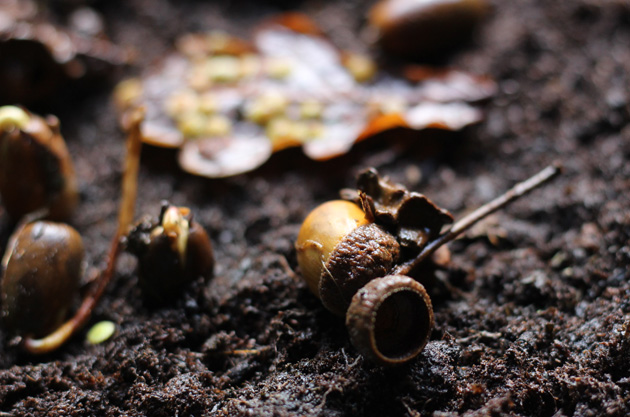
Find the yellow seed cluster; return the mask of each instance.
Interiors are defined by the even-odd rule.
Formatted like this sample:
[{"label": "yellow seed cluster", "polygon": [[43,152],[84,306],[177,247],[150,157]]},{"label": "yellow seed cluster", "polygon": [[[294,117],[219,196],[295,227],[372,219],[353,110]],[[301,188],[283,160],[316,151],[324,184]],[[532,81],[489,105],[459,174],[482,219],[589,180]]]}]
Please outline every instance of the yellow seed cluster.
[{"label": "yellow seed cluster", "polygon": [[174,119],[180,132],[187,138],[210,137],[218,137],[230,134],[232,129],[232,123],[227,116],[219,113],[219,104],[216,98],[211,92],[207,92],[200,94],[192,90],[184,90],[171,95],[165,104],[165,111],[170,117]]},{"label": "yellow seed cluster", "polygon": [[[240,83],[255,80],[281,81],[290,76],[294,68],[290,59],[279,57],[263,57],[255,53],[243,52],[239,54],[229,54],[235,39],[222,32],[212,32],[205,35],[190,35],[183,38],[178,42],[178,49],[191,61],[191,66],[186,75],[187,88],[173,93],[164,103],[164,112],[173,119],[178,129],[186,139],[227,136],[232,132],[234,122],[231,117],[223,113],[214,88],[246,88],[247,84]],[[323,103],[310,99],[299,102],[291,102],[281,90],[269,90],[246,100],[242,109],[244,120],[260,125],[273,143],[302,143],[322,136],[324,128],[321,120],[324,109]],[[131,85],[129,95],[134,92]]]},{"label": "yellow seed cluster", "polygon": [[257,75],[261,72],[262,64],[261,59],[258,55],[254,54],[245,54],[240,57],[239,66],[239,74],[241,78],[250,78]]},{"label": "yellow seed cluster", "polygon": [[239,57],[227,55],[219,55],[196,61],[193,65],[187,77],[188,84],[196,90],[200,91],[205,90],[217,84],[225,84],[237,82],[241,77],[241,60]]}]

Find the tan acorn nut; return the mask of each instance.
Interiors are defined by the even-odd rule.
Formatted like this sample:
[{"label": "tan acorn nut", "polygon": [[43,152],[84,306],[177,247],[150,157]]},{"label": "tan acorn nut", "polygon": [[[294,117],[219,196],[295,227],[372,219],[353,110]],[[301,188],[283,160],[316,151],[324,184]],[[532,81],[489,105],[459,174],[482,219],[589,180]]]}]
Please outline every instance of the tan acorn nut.
[{"label": "tan acorn nut", "polygon": [[213,249],[209,238],[206,232],[200,224],[193,220],[190,209],[183,207],[177,207],[164,202],[158,222],[147,218],[140,222],[129,234],[127,238],[127,249],[138,257],[140,287],[148,303],[155,305],[165,304],[170,301],[188,284],[197,278],[202,277],[207,280],[213,276],[214,260]]},{"label": "tan acorn nut", "polygon": [[434,324],[434,318],[431,300],[424,287],[412,278],[401,275],[390,275],[370,281],[354,295],[346,316],[346,323],[353,345],[367,358],[384,365],[394,365],[406,362],[419,354],[428,341]]},{"label": "tan acorn nut", "polygon": [[27,214],[39,209],[47,209],[49,218],[57,220],[67,218],[75,207],[78,201],[77,183],[71,159],[59,129],[59,120],[53,116],[49,116],[45,119],[16,106],[2,106],[0,110],[0,192],[2,203],[11,217],[16,220]]},{"label": "tan acorn nut", "polygon": [[322,204],[313,210],[304,221],[298,235],[296,244],[298,264],[311,291],[320,298],[324,306],[336,315],[344,316],[355,293],[368,282],[375,278],[385,276],[400,257],[400,246],[394,237],[380,226],[367,220],[362,209],[352,202],[341,200],[334,200]]},{"label": "tan acorn nut", "polygon": [[43,337],[60,326],[66,317],[78,292],[82,268],[84,249],[81,237],[75,229],[65,224],[43,221],[36,221],[19,228],[11,238],[2,262],[4,272],[0,289],[2,301],[2,319],[10,333],[20,336]]}]

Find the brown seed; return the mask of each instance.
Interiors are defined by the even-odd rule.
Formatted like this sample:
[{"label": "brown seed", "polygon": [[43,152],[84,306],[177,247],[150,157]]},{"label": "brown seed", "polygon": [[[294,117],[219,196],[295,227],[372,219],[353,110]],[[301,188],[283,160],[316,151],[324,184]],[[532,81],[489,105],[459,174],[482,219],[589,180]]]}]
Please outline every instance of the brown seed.
[{"label": "brown seed", "polygon": [[0,119],[0,157],[0,192],[3,204],[11,217],[17,219],[35,210],[44,208],[48,210],[48,217],[52,219],[66,219],[74,209],[78,201],[77,183],[72,162],[68,150],[59,130],[59,120],[53,116],[49,116],[45,119],[22,109],[12,106],[5,106],[0,110],[15,109],[25,113],[27,122],[16,126]]},{"label": "brown seed", "polygon": [[151,219],[142,220],[128,235],[128,250],[138,257],[140,285],[146,300],[149,304],[158,305],[168,303],[181,292],[185,286],[197,278],[202,277],[206,280],[210,279],[213,273],[214,261],[213,249],[209,238],[203,227],[193,220],[189,209],[184,207],[177,207],[166,204],[163,208],[158,222]]},{"label": "brown seed", "polygon": [[370,12],[369,17],[370,24],[378,31],[380,45],[388,53],[405,58],[415,59],[441,55],[453,48],[458,46],[469,39],[473,30],[487,13],[488,7],[486,0],[443,0],[421,1],[399,0],[383,0],[375,5]]},{"label": "brown seed", "polygon": [[356,204],[341,200],[335,200],[323,204],[313,210],[305,220],[299,232],[296,244],[298,263],[309,288],[319,297],[326,308],[337,315],[344,316],[355,292],[372,279],[386,275],[399,257],[399,246],[395,239],[381,227],[367,220],[364,213]]},{"label": "brown seed", "polygon": [[84,250],[82,240],[78,232],[68,225],[44,221],[38,221],[28,224],[18,230],[11,239],[3,260],[4,274],[1,287],[2,303],[2,316],[9,331],[17,335],[41,337],[56,329],[64,320],[77,294],[80,280]]},{"label": "brown seed", "polygon": [[420,353],[429,339],[434,323],[434,317],[431,301],[424,287],[408,276],[390,275],[383,278],[378,278],[369,282],[354,295],[346,316],[346,323],[353,345],[365,356],[378,363],[385,365],[394,365],[409,361]]}]

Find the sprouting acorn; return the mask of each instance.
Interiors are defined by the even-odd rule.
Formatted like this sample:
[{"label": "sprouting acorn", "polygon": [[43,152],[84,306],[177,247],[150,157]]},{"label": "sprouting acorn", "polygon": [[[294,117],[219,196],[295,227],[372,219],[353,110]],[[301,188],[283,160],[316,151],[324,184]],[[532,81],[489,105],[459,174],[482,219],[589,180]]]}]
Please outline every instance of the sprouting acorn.
[{"label": "sprouting acorn", "polygon": [[[137,176],[141,146],[140,126],[144,115],[142,108],[137,110],[130,118],[125,165],[122,184],[122,197],[117,231],[112,241],[105,270],[100,273],[72,316],[66,319],[78,290],[81,276],[84,250],[82,240],[78,232],[66,224],[39,220],[49,214],[49,206],[25,215],[10,238],[2,262],[2,281],[0,285],[0,296],[2,304],[2,323],[8,332],[24,351],[33,354],[45,354],[57,349],[86,324],[113,275],[120,248],[121,237],[127,232],[133,214],[137,185]],[[18,108],[12,108],[8,118],[5,113],[4,121],[11,120],[15,123],[29,123],[30,116]]]},{"label": "sprouting acorn", "polygon": [[69,217],[78,202],[77,182],[71,158],[59,129],[59,120],[54,116],[47,116],[45,119],[16,106],[2,106],[0,110],[0,192],[2,203],[11,217],[16,220],[27,214],[39,209],[47,209],[49,219],[58,220]]},{"label": "sprouting acorn", "polygon": [[297,258],[301,273],[311,290],[332,313],[345,317],[352,343],[363,355],[383,365],[393,365],[407,362],[419,354],[429,339],[433,326],[433,313],[431,301],[423,285],[418,281],[407,276],[418,269],[433,253],[483,218],[556,176],[561,171],[558,166],[550,166],[459,221],[442,233],[442,229],[453,221],[451,214],[437,206],[425,196],[380,178],[375,170],[367,170],[358,177],[358,193],[343,192],[344,197],[354,201],[336,200],[324,203],[312,211],[303,222],[296,242]]},{"label": "sprouting acorn", "polygon": [[127,237],[127,250],[138,257],[139,281],[144,296],[149,304],[158,305],[167,303],[179,294],[184,287],[196,279],[202,277],[207,280],[213,276],[214,260],[213,249],[209,238],[205,230],[198,222],[194,221],[191,211],[185,207],[177,207],[163,202],[159,219],[144,218],[130,232]]},{"label": "sprouting acorn", "polygon": [[64,321],[77,296],[82,272],[84,249],[81,237],[75,229],[65,224],[46,221],[35,221],[19,228],[11,238],[2,263],[3,274],[0,289],[2,304],[2,319],[8,331],[13,334],[23,336],[42,337],[54,330]]}]

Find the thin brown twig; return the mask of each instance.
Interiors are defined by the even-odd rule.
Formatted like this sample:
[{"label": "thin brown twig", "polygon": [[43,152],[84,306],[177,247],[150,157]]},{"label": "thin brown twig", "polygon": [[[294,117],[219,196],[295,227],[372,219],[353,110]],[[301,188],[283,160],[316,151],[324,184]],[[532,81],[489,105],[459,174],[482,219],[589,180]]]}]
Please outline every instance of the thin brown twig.
[{"label": "thin brown twig", "polygon": [[420,264],[440,247],[445,244],[451,241],[471,227],[479,221],[517,199],[525,195],[531,191],[555,177],[561,172],[561,165],[555,164],[547,167],[535,175],[524,181],[517,184],[512,188],[500,196],[480,207],[454,224],[449,230],[443,233],[424,247],[417,257],[406,262],[396,267],[392,272],[394,275],[406,275]]}]

